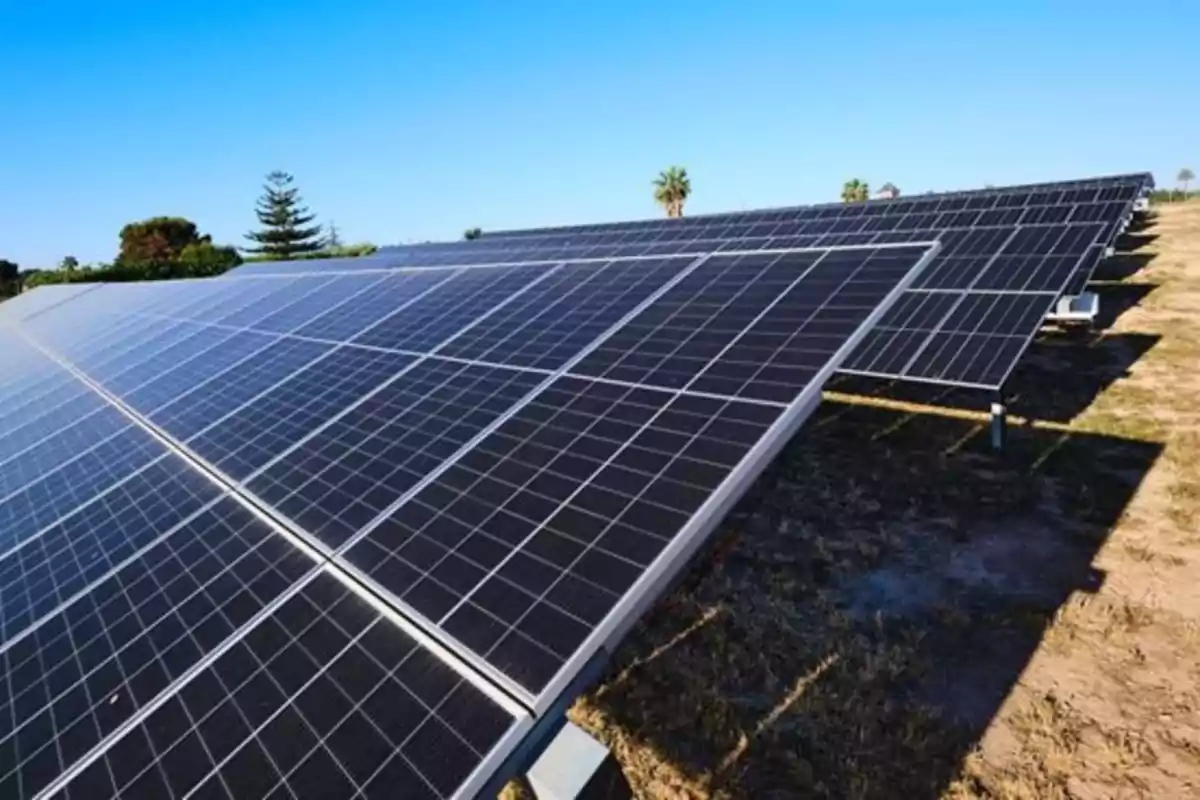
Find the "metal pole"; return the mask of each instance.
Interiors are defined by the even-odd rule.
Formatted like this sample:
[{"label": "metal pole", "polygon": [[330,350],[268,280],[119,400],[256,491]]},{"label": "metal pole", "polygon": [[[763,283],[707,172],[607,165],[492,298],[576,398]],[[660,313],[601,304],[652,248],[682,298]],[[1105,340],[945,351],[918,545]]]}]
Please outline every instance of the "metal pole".
[{"label": "metal pole", "polygon": [[997,393],[996,397],[991,406],[990,435],[992,448],[999,453],[1004,449],[1007,433],[1006,408],[1004,404],[1003,391]]}]

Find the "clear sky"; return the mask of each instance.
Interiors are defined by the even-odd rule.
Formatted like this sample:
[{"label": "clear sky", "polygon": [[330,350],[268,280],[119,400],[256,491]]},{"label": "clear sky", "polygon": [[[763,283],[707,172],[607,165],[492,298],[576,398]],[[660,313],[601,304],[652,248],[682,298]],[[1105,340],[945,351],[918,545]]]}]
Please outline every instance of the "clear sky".
[{"label": "clear sky", "polygon": [[649,182],[661,167],[684,164],[693,178],[692,213],[834,200],[844,179],[858,177],[915,192],[1149,169],[1163,185],[1183,166],[1200,167],[1200,85],[1194,52],[1200,37],[1200,4],[1194,0],[994,2],[746,2],[403,2],[399,0],[36,0],[0,0],[0,255],[27,267],[50,266],[70,252],[84,262],[112,259],[121,225],[150,215],[186,215],[221,242],[241,245],[264,174],[277,167],[294,173],[305,198],[323,221],[335,219],[345,240],[386,243],[459,236],[463,230],[622,219],[655,215]]}]

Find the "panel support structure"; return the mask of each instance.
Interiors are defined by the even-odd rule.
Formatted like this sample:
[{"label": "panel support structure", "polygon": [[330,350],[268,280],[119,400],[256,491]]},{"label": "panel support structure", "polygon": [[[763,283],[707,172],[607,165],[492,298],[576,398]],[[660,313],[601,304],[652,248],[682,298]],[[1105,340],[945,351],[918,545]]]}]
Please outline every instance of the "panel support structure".
[{"label": "panel support structure", "polygon": [[990,439],[993,450],[999,452],[1003,450],[1007,436],[1007,429],[1006,408],[1002,401],[1004,397],[998,396],[995,402],[991,403],[990,430]]},{"label": "panel support structure", "polygon": [[569,720],[529,770],[524,779],[527,786],[538,800],[627,800],[633,796],[628,782],[615,759],[606,747]]}]

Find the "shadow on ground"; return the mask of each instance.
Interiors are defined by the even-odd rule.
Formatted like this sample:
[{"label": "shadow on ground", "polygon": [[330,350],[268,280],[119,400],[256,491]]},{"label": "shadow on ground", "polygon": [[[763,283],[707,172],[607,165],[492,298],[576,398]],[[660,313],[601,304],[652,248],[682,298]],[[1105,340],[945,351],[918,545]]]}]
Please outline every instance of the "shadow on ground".
[{"label": "shadow on ground", "polygon": [[610,743],[641,796],[936,798],[953,779],[1038,646],[1056,611],[1075,592],[1093,592],[1104,579],[1092,566],[1094,556],[1162,448],[1157,444],[1033,427],[1016,428],[1003,455],[990,452],[982,424],[964,419],[826,402],[723,525],[709,551],[618,651],[601,685],[576,704],[572,717]]},{"label": "shadow on ground", "polygon": [[1119,252],[1100,262],[1092,276],[1092,281],[1116,281],[1128,279],[1147,267],[1155,259],[1155,254],[1143,252]]}]

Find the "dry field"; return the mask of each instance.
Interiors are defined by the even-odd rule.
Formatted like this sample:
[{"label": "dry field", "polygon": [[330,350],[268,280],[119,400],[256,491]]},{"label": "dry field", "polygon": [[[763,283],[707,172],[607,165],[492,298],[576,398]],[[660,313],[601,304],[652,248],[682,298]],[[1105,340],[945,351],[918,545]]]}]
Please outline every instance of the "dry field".
[{"label": "dry field", "polygon": [[[1200,202],[1163,208],[1099,274],[1104,318],[1096,331],[1046,334],[1029,353],[1011,385],[1013,422],[1008,449],[998,457],[988,449],[985,417],[961,410],[986,408],[987,398],[909,391],[904,404],[835,392],[729,519],[681,585],[649,615],[617,652],[600,685],[576,703],[569,716],[611,746],[639,798],[1171,798],[1200,797]],[[874,387],[894,397],[897,387]]]}]

